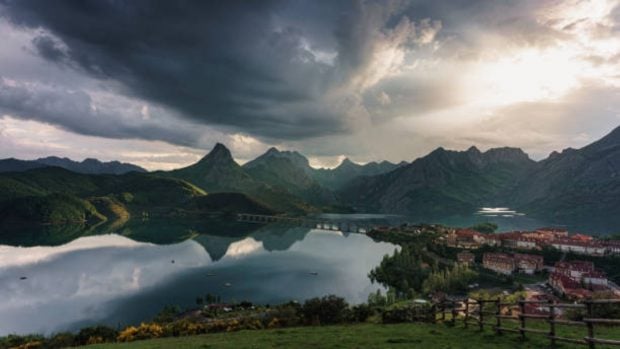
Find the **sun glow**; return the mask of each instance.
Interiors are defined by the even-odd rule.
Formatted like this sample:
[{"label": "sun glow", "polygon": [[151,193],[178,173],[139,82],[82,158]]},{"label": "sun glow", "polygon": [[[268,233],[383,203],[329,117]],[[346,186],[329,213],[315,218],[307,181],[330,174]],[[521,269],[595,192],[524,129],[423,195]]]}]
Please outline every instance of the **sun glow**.
[{"label": "sun glow", "polygon": [[500,106],[520,102],[555,99],[559,98],[579,84],[579,78],[584,72],[586,67],[582,63],[563,51],[557,50],[541,51],[532,49],[519,52],[509,57],[501,57],[493,60],[480,62],[467,74],[466,83],[466,90],[470,101],[475,104],[489,106],[496,105]]}]

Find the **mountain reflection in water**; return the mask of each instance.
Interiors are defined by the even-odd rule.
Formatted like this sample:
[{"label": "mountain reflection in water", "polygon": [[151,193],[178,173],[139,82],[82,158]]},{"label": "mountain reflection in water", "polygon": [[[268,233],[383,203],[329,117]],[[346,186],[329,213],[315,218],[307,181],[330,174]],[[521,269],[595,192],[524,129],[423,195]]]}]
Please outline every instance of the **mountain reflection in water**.
[{"label": "mountain reflection in water", "polygon": [[135,323],[151,318],[166,305],[192,306],[197,297],[209,293],[219,295],[226,301],[249,300],[258,303],[276,303],[331,294],[343,296],[353,303],[365,301],[369,293],[376,291],[380,286],[371,284],[367,276],[368,272],[381,261],[382,256],[393,251],[395,246],[384,243],[377,243],[363,235],[320,231],[297,227],[273,227],[266,226],[247,235],[225,236],[194,234],[192,239],[165,245],[136,241],[133,237],[145,237],[145,232],[125,231],[127,236],[112,234],[82,237],[63,245],[50,247],[45,246],[19,247],[0,245],[0,294],[4,300],[0,304],[0,336],[12,333],[49,333],[102,323],[114,326]]}]

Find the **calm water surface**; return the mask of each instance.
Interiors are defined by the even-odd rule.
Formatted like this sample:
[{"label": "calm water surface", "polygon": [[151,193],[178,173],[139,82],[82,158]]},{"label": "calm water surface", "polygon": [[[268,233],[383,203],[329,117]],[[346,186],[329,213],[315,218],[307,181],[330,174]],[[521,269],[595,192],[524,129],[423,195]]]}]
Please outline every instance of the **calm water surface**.
[{"label": "calm water surface", "polygon": [[[210,293],[221,296],[225,302],[247,300],[257,303],[278,303],[332,294],[344,297],[351,303],[363,302],[381,286],[371,284],[366,274],[380,262],[382,256],[395,250],[395,245],[374,242],[366,236],[293,227],[244,225],[223,221],[198,222],[165,220],[148,222],[135,222],[114,231],[70,227],[24,228],[0,231],[0,336],[12,333],[52,333],[101,323],[113,326],[131,324],[150,319],[167,305],[193,306],[196,298]],[[320,217],[328,219],[363,221],[370,224],[437,223],[465,227],[489,221],[499,224],[499,231],[532,229],[547,225],[559,225],[533,219],[506,208],[486,208],[475,214],[434,219],[370,214],[347,215],[327,214]]]},{"label": "calm water surface", "polygon": [[83,237],[62,245],[50,247],[39,246],[29,247],[0,246],[0,336],[12,333],[50,333],[78,328],[99,323],[115,326],[139,322],[151,318],[166,305],[192,306],[197,297],[208,293],[220,295],[224,301],[249,300],[258,303],[277,303],[333,294],[344,297],[351,303],[364,302],[369,293],[376,291],[380,286],[370,284],[367,273],[380,262],[382,256],[393,251],[394,245],[374,242],[364,235],[295,228],[277,229],[264,228],[247,236],[239,237],[228,237],[200,234],[181,242],[164,245],[136,241],[124,236],[113,234]]}]

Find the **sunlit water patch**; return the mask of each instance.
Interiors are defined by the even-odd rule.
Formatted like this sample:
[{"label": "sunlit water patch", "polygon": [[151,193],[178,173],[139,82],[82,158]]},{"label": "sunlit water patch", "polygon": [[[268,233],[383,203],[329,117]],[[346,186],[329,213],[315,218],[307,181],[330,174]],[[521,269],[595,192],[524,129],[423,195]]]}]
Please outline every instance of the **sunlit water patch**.
[{"label": "sunlit water patch", "polygon": [[509,208],[503,207],[489,208],[491,207],[483,207],[475,213],[478,215],[488,217],[502,217],[509,218],[516,217],[525,216],[525,214]]}]

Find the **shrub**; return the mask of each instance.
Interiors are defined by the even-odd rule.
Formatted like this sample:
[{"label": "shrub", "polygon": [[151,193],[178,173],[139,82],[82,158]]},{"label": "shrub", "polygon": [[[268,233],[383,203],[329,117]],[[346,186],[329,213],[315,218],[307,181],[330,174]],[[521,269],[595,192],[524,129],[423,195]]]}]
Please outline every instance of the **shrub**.
[{"label": "shrub", "polygon": [[91,342],[95,340],[99,340],[99,343],[111,342],[115,341],[118,334],[116,330],[106,326],[94,326],[92,327],[88,327],[81,330],[79,332],[75,337],[75,341],[74,341],[76,345],[83,345],[92,344]]},{"label": "shrub", "polygon": [[431,305],[414,305],[416,306],[403,307],[383,310],[382,314],[382,323],[391,323],[414,322],[418,321],[425,322],[430,322],[434,320],[435,314]]},{"label": "shrub", "polygon": [[348,309],[348,305],[343,298],[332,295],[319,298],[308,299],[301,308],[302,313],[306,322],[314,324],[334,324],[343,322],[346,318],[346,312]]},{"label": "shrub", "polygon": [[265,320],[267,325],[268,321],[273,318],[277,318],[281,326],[286,327],[295,326],[302,323],[301,315],[302,317],[302,310],[301,306],[297,303],[289,303],[284,305],[283,305],[272,308],[269,312]]},{"label": "shrub", "polygon": [[267,328],[271,329],[281,327],[281,325],[277,317],[273,317],[269,323],[268,322]]},{"label": "shrub", "polygon": [[8,335],[8,336],[0,338],[0,348],[22,348],[29,343],[40,342],[44,341],[44,337],[39,335],[26,335],[22,336],[16,335]]},{"label": "shrub", "polygon": [[364,322],[371,316],[373,312],[370,306],[366,304],[362,304],[352,307],[350,314],[349,321],[354,322]]},{"label": "shrub", "polygon": [[126,328],[118,334],[117,339],[120,342],[130,342],[136,340],[156,338],[161,338],[164,334],[164,330],[162,326],[158,324],[154,323],[141,323],[139,327],[131,326]]},{"label": "shrub", "polygon": [[181,336],[185,336],[201,334],[207,333],[208,328],[206,324],[202,323],[193,322],[186,320],[181,320],[171,323],[167,324],[165,328],[165,336],[174,336],[176,337]]},{"label": "shrub", "polygon": [[58,333],[51,337],[47,342],[47,347],[50,348],[65,348],[69,347],[74,346],[75,340],[75,336],[71,333]]}]

